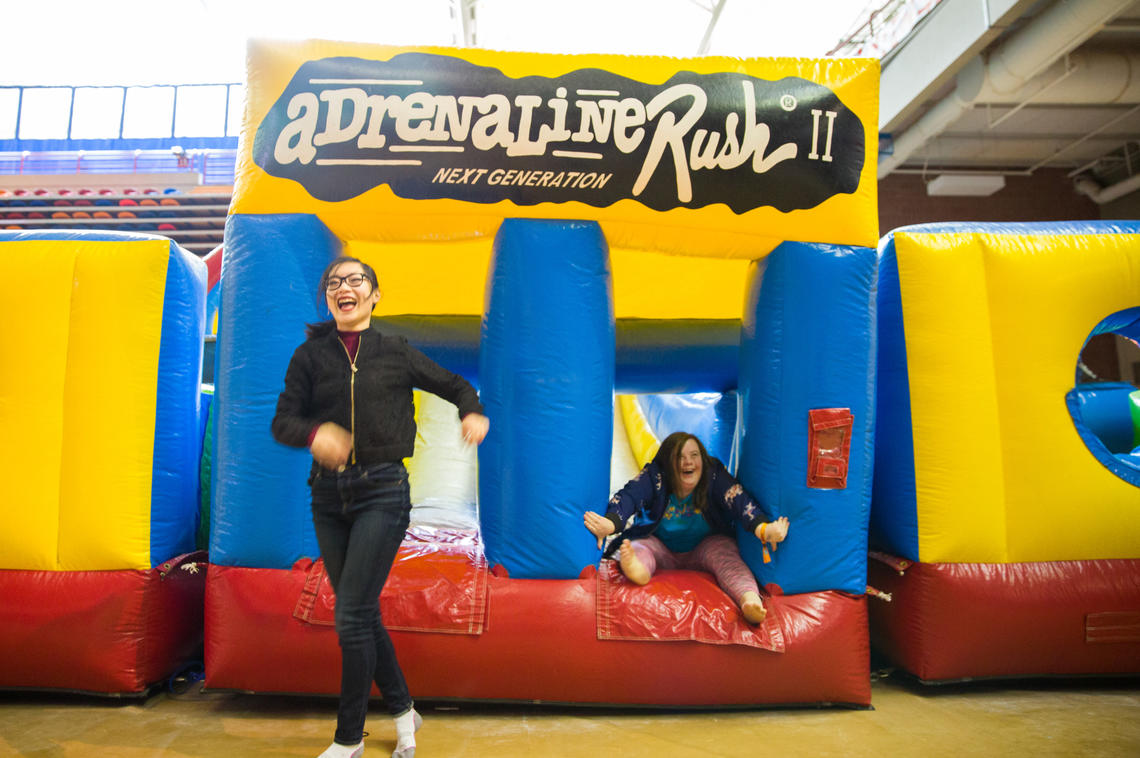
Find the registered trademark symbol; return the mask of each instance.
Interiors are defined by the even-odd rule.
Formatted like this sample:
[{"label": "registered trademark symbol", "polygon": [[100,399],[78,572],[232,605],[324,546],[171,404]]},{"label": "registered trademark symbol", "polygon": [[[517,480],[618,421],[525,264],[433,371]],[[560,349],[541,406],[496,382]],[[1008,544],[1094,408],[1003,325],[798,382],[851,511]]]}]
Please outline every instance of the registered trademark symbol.
[{"label": "registered trademark symbol", "polygon": [[789,94],[786,94],[781,97],[780,102],[781,107],[786,111],[791,111],[795,109],[797,105],[797,101],[795,97]]}]

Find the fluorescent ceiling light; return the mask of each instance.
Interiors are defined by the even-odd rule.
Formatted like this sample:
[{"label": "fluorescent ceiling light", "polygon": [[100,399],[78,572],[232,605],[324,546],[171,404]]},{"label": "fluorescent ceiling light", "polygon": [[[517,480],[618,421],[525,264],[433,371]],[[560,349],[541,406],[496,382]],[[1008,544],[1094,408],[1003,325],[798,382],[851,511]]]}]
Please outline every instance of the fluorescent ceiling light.
[{"label": "fluorescent ceiling light", "polygon": [[1005,177],[1001,175],[963,174],[941,174],[927,184],[926,188],[928,196],[990,196],[1005,187]]}]

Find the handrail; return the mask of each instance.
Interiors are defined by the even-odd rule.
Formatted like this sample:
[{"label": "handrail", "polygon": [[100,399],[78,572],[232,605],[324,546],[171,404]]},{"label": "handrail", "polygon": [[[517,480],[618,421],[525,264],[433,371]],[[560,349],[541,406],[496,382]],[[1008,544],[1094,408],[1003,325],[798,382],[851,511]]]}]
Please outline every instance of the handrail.
[{"label": "handrail", "polygon": [[83,150],[59,151],[0,151],[0,175],[132,174],[141,173],[200,173],[205,184],[232,184],[237,151],[233,149],[207,149],[127,150],[87,151]]}]

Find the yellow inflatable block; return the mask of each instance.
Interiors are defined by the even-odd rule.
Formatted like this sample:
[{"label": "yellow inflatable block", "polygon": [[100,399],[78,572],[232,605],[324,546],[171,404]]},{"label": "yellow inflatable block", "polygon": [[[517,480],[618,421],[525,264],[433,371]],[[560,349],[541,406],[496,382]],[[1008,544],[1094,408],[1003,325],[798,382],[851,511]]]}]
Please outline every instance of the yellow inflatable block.
[{"label": "yellow inflatable block", "polygon": [[[398,315],[482,315],[484,292],[492,246],[489,240],[448,243],[388,243],[356,240],[345,242],[344,253],[368,262],[377,272],[383,296],[373,314],[378,317]],[[667,319],[739,319],[747,281],[748,260],[695,258],[637,250],[610,249],[616,318]]]},{"label": "yellow inflatable block", "polygon": [[647,319],[740,319],[748,283],[747,271],[751,261],[736,259],[693,258],[654,252],[611,248],[611,268],[613,280],[615,317]]},{"label": "yellow inflatable block", "polygon": [[0,465],[7,489],[0,503],[4,527],[0,532],[0,568],[34,570],[112,570],[150,567],[150,519],[157,374],[169,241],[21,240],[0,244],[0,297],[9,309],[9,317],[0,320]]},{"label": "yellow inflatable block", "polygon": [[63,400],[65,388],[75,251],[53,242],[35,241],[4,242],[0,247],[0,301],[5,305],[5,316],[0,321],[0,469],[3,473],[4,492],[0,499],[0,569],[54,570],[58,565],[60,475],[64,419]]},{"label": "yellow inflatable block", "polygon": [[1140,239],[1135,235],[1011,235],[964,233],[907,233],[895,233],[911,399],[920,560],[924,562],[1017,562],[1140,557],[1140,490],[1103,467],[1081,442],[1065,404],[1065,393],[1073,387],[1076,363],[1084,341],[1103,317],[1140,303]]},{"label": "yellow inflatable block", "polygon": [[364,240],[350,240],[344,244],[344,254],[359,258],[375,268],[383,295],[373,312],[375,317],[398,315],[481,315],[483,311],[484,285],[491,254],[491,240],[480,240],[451,243],[381,243]]},{"label": "yellow inflatable block", "polygon": [[64,398],[63,467],[60,485],[60,514],[59,567],[65,570],[150,568],[151,491],[158,363],[169,240],[130,242],[83,242],[77,254],[68,351],[68,380]]}]

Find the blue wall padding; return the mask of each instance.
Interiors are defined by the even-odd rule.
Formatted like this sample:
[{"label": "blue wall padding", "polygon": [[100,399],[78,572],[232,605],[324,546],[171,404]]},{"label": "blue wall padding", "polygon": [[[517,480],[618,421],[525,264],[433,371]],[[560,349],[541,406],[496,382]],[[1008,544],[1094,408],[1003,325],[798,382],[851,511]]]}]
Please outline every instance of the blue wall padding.
[{"label": "blue wall padding", "polygon": [[210,550],[211,562],[221,565],[288,569],[299,557],[319,555],[312,527],[307,479],[312,456],[305,450],[286,447],[272,440],[270,426],[291,354],[305,338],[305,324],[331,318],[316,285],[324,268],[340,251],[340,242],[314,215],[232,215],[227,219],[221,315],[218,334]]},{"label": "blue wall padding", "polygon": [[[655,319],[618,320],[616,328],[615,389],[620,394],[722,392],[735,389],[738,374],[740,321],[736,320],[702,319],[659,320]],[[477,385],[479,345],[482,321],[475,316],[426,315],[401,315],[378,318],[374,321],[381,330],[405,337],[435,361]]]},{"label": "blue wall padding", "polygon": [[[762,584],[775,583],[786,593],[837,590],[860,594],[866,589],[867,536],[873,462],[876,250],[858,247],[784,243],[752,266],[743,321],[740,366],[741,423],[738,479],[772,516],[787,516],[791,522],[789,537],[767,565],[762,562],[760,541],[738,529],[741,553]],[[809,409],[848,408],[854,416],[845,489],[808,488]]]},{"label": "blue wall padding", "polygon": [[878,338],[875,458],[869,540],[871,547],[911,560],[918,560],[917,498],[914,465],[914,447],[904,325],[902,314],[898,266],[893,236],[888,236],[880,243],[877,296]]},{"label": "blue wall padding", "polygon": [[697,436],[705,446],[708,453],[720,460],[731,469],[733,444],[737,422],[737,395],[735,391],[726,393],[659,394],[638,395],[637,402],[656,438],[660,441],[673,432],[683,431]]},{"label": "blue wall padding", "polygon": [[735,389],[739,370],[740,321],[736,320],[695,319],[662,320],[650,319],[622,319],[617,322],[616,343],[615,389],[620,394],[724,392]]},{"label": "blue wall padding", "polygon": [[[1085,414],[1092,416],[1094,424],[1099,424],[1104,428],[1108,426],[1107,410],[1099,406],[1107,403],[1109,396],[1107,390],[1102,397],[1092,397],[1083,392],[1083,387],[1079,387],[1067,392],[1065,400],[1076,430],[1087,448],[1100,463],[1119,477],[1140,488],[1140,470],[1136,457],[1130,454],[1129,447],[1119,448],[1124,440],[1114,440],[1114,449],[1109,447],[1105,439],[1095,432],[1092,426],[1086,422]],[[1123,393],[1123,401],[1127,409],[1128,393]],[[1127,385],[1131,391],[1136,389]],[[1120,432],[1116,432],[1116,436],[1120,436]]]},{"label": "blue wall padding", "polygon": [[581,526],[585,510],[603,510],[609,496],[609,451],[612,445],[615,330],[607,244],[597,223],[507,219],[496,236],[487,283],[480,356],[481,398],[492,424],[479,453],[479,511],[486,555],[490,564],[502,564],[514,578],[573,579],[600,557],[593,537]]},{"label": "blue wall padding", "polygon": [[1140,339],[1140,306],[1126,309],[1110,315],[1100,322],[1090,333],[1090,337],[1108,333],[1117,333],[1134,340]]},{"label": "blue wall padding", "polygon": [[1133,448],[1134,425],[1132,421],[1129,395],[1137,389],[1134,385],[1124,382],[1104,382],[1078,385],[1071,393],[1070,407],[1075,403],[1077,407],[1072,414],[1074,423],[1078,428],[1082,425],[1099,438],[1109,452],[1115,454],[1130,453]]},{"label": "blue wall padding", "polygon": [[201,450],[200,389],[205,327],[206,264],[171,241],[166,276],[157,382],[152,483],[150,546],[151,558],[155,566],[170,558],[194,550],[199,500],[196,473]]}]

